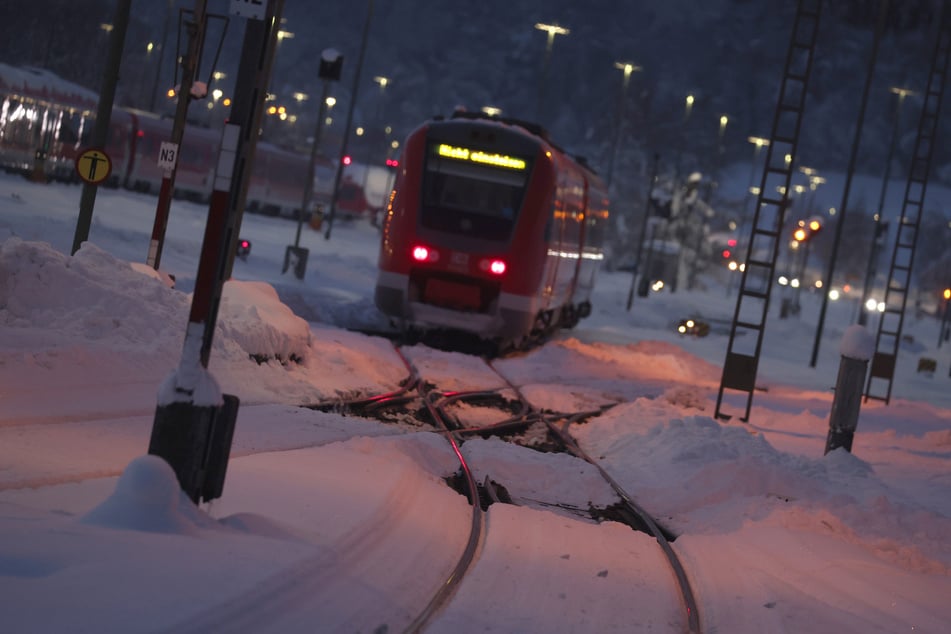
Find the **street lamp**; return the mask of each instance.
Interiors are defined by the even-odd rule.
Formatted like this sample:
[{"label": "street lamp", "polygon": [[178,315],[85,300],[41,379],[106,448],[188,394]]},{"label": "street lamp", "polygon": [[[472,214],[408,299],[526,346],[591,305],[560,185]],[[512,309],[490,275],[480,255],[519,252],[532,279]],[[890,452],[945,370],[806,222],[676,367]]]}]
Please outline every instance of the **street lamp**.
[{"label": "street lamp", "polygon": [[631,74],[634,72],[642,70],[642,66],[629,62],[615,62],[614,67],[622,71],[622,83],[618,99],[616,117],[615,131],[606,174],[606,184],[610,188],[621,131],[623,115],[623,104]]},{"label": "street lamp", "polygon": [[[387,76],[373,76],[373,81],[380,86],[380,92],[378,101],[374,127],[382,127],[384,99],[386,87],[390,84],[390,80]],[[364,164],[363,188],[366,189],[369,177],[369,169],[374,149],[374,143],[372,137],[368,137],[366,143],[367,147],[366,154],[367,158]],[[385,142],[385,133],[383,136]]]},{"label": "street lamp", "polygon": [[725,130],[729,121],[728,115],[722,114],[719,119],[718,144],[718,156],[717,160],[718,166],[724,153],[723,141]]},{"label": "street lamp", "polygon": [[770,145],[770,140],[765,138],[754,136],[749,136],[747,140],[749,143],[753,144],[754,148],[749,181],[748,192],[753,194],[753,188],[758,156],[762,148]]},{"label": "street lamp", "polygon": [[[883,213],[884,203],[890,176],[892,159],[895,150],[900,123],[900,114],[904,100],[907,96],[917,94],[913,91],[898,87],[890,87],[889,91],[898,96],[892,128],[889,146],[875,221],[876,222],[873,234],[873,243],[871,248],[860,302],[860,306],[864,306],[869,296],[871,283],[876,271],[876,262],[879,252],[878,236],[883,232]],[[867,325],[867,313],[863,310],[859,311],[858,324],[863,326]]]},{"label": "street lamp", "polygon": [[684,116],[680,133],[680,142],[678,146],[677,154],[675,164],[675,175],[674,179],[675,183],[679,181],[679,177],[681,170],[682,157],[688,134],[688,124],[692,111],[695,102],[695,98],[693,94],[687,94],[685,98]]},{"label": "street lamp", "polygon": [[[762,148],[770,145],[770,140],[762,137],[753,136],[749,136],[747,141],[752,144],[754,147],[747,191],[751,196],[759,194],[759,189],[754,190],[754,182],[758,160],[758,156]],[[743,234],[748,217],[748,206],[744,204],[744,213],[738,229],[739,235]]]},{"label": "street lamp", "polygon": [[534,28],[546,32],[547,36],[546,48],[544,57],[542,70],[539,83],[539,90],[537,107],[536,112],[536,120],[541,120],[545,89],[553,42],[556,35],[568,35],[570,30],[555,24],[536,23]]}]

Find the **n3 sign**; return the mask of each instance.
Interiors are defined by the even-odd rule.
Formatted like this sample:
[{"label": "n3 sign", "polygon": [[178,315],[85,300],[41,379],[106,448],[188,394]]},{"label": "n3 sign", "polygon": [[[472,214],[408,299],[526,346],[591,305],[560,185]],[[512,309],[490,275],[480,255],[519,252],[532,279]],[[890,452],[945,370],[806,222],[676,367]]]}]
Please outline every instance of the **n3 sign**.
[{"label": "n3 sign", "polygon": [[265,18],[266,6],[266,0],[231,0],[230,13],[239,17],[244,17],[252,19],[262,20]]},{"label": "n3 sign", "polygon": [[174,170],[177,161],[178,145],[170,142],[161,142],[159,154],[157,163],[159,168],[168,171]]}]

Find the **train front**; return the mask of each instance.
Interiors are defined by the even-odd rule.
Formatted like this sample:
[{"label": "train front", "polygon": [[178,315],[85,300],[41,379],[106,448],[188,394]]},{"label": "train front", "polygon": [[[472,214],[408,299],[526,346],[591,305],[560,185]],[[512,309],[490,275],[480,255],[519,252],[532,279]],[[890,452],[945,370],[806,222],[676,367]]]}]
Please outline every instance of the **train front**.
[{"label": "train front", "polygon": [[545,260],[545,222],[551,207],[552,166],[543,153],[544,142],[520,128],[495,121],[454,120],[430,122],[410,135],[405,144],[401,165],[384,221],[375,302],[382,312],[402,325],[421,328],[443,328],[463,330],[491,339],[516,340],[530,333],[539,307],[537,295]]}]

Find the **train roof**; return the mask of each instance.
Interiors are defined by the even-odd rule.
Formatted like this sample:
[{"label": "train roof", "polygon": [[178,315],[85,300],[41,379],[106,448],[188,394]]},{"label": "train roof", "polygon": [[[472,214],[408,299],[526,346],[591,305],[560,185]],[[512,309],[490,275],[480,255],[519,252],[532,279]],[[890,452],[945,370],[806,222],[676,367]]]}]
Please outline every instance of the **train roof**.
[{"label": "train roof", "polygon": [[457,120],[480,121],[519,127],[529,134],[536,137],[576,163],[580,168],[596,178],[600,178],[599,174],[589,163],[586,157],[568,152],[562,147],[552,141],[546,128],[537,123],[521,119],[496,115],[490,115],[480,111],[474,112],[461,109],[456,109],[448,119],[442,116],[435,116],[432,120],[441,122]]},{"label": "train roof", "polygon": [[[550,138],[546,129],[539,124],[521,119],[491,115],[481,112],[473,112],[457,109],[453,113],[450,119],[462,119],[492,121],[520,127],[524,129],[528,132],[540,138],[550,145],[557,147]],[[560,147],[558,151],[563,151]]]},{"label": "train roof", "polygon": [[73,82],[66,80],[52,72],[44,69],[28,66],[16,67],[0,62],[0,89],[36,98],[54,100],[61,103],[79,108],[88,108],[93,109],[97,107],[99,99],[98,93]]}]

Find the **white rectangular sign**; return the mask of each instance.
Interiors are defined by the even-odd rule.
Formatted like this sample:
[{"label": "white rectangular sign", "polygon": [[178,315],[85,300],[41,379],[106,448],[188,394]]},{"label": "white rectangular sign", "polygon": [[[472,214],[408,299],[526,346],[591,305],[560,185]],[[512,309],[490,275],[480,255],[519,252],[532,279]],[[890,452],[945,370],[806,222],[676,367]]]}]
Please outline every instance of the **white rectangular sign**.
[{"label": "white rectangular sign", "polygon": [[176,166],[178,151],[178,145],[171,142],[161,142],[158,160],[158,168],[165,170],[172,170]]},{"label": "white rectangular sign", "polygon": [[260,20],[265,19],[266,5],[266,0],[231,0],[231,4],[230,13],[237,16]]}]

